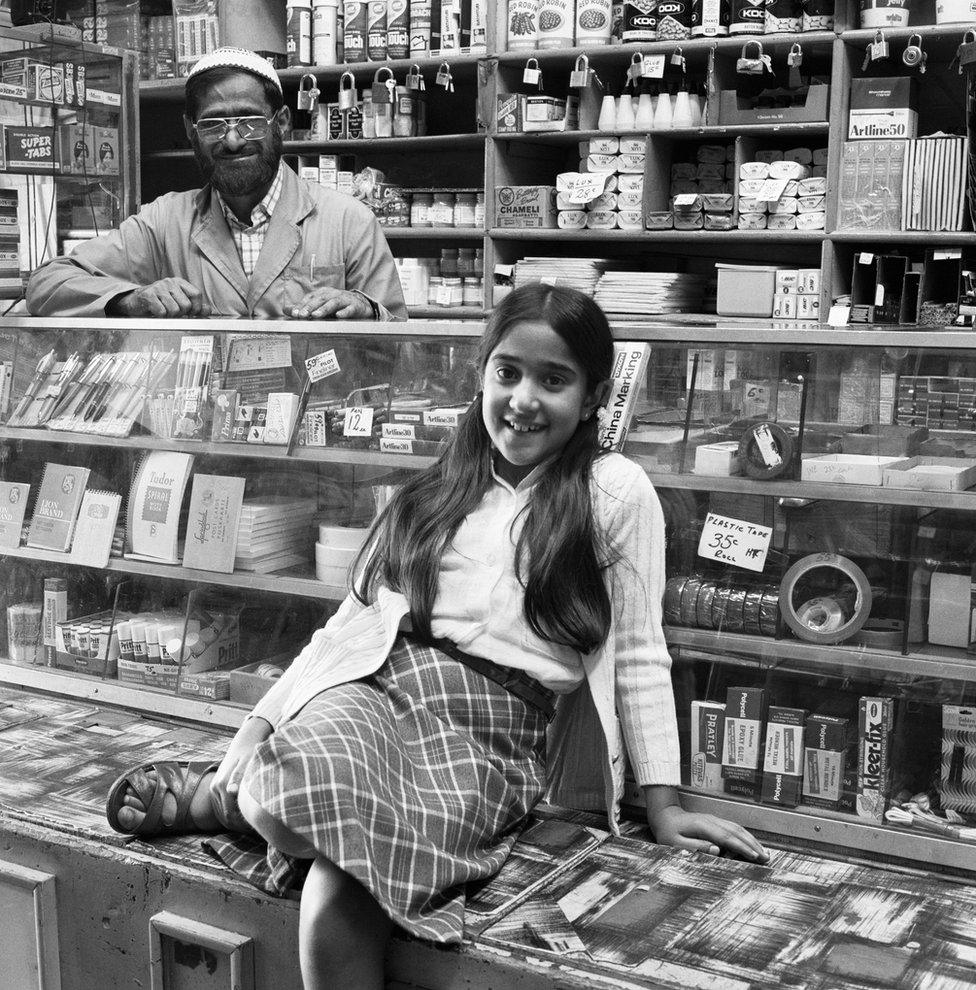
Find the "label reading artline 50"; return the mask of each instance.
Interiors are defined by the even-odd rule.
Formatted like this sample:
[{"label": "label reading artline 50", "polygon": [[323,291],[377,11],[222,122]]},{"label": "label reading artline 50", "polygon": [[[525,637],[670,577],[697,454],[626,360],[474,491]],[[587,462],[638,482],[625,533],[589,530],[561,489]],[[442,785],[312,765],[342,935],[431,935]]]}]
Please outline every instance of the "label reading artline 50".
[{"label": "label reading artline 50", "polygon": [[350,407],[345,410],[343,430],[343,436],[371,436],[372,431],[373,407]]},{"label": "label reading artline 50", "polygon": [[772,528],[718,515],[708,512],[698,546],[698,556],[757,572],[763,571],[772,535]]},{"label": "label reading artline 50", "polygon": [[339,372],[340,369],[334,348],[306,359],[305,364],[309,378],[313,383]]}]

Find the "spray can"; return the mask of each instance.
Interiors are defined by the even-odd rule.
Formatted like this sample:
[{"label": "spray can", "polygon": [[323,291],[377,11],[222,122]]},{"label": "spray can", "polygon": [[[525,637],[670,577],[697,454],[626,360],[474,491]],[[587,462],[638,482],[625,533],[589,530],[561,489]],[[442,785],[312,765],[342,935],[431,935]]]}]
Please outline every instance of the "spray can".
[{"label": "spray can", "polygon": [[385,61],[387,57],[387,0],[371,0],[367,5],[367,34],[366,45],[367,57],[369,61]]},{"label": "spray can", "polygon": [[409,8],[410,58],[420,58],[429,56],[431,45],[431,0],[411,0]]},{"label": "spray can", "polygon": [[410,55],[410,5],[408,0],[388,0],[386,30],[387,59],[407,59]]},{"label": "spray can", "polygon": [[355,63],[367,61],[367,0],[345,0],[344,7],[344,57],[346,63]]},{"label": "spray can", "polygon": [[312,50],[313,64],[319,66],[338,65],[338,24],[339,0],[314,0],[312,8]]},{"label": "spray can", "polygon": [[312,64],[312,0],[287,0],[286,40],[287,64],[291,66]]}]

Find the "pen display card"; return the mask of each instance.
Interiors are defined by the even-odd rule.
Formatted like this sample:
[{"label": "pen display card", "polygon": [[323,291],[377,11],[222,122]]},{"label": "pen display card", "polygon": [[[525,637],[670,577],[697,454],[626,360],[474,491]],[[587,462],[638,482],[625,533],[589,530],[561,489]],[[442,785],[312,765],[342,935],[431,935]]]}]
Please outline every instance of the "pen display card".
[{"label": "pen display card", "polygon": [[30,490],[30,486],[25,484],[8,482],[0,482],[0,547],[15,548],[19,547],[21,539],[23,522]]},{"label": "pen display card", "polygon": [[185,567],[228,573],[233,572],[238,538],[238,530],[246,480],[241,477],[195,474],[193,480],[183,562]]},{"label": "pen display card", "polygon": [[38,548],[66,552],[70,546],[82,497],[87,484],[89,469],[75,466],[46,463],[28,534],[27,545]]},{"label": "pen display card", "polygon": [[227,371],[233,372],[252,371],[270,368],[290,368],[292,363],[291,340],[289,335],[262,336],[247,334],[232,336],[227,346]]},{"label": "pen display card", "polygon": [[71,550],[71,563],[102,568],[107,566],[109,559],[122,499],[118,493],[94,490],[87,490],[84,495],[79,512],[77,531]]}]

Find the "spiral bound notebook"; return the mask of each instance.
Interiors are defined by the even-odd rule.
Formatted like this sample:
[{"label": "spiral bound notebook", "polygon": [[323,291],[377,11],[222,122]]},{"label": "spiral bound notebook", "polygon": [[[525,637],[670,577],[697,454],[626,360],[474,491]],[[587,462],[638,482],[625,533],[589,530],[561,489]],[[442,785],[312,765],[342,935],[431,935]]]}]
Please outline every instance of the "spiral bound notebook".
[{"label": "spiral bound notebook", "polygon": [[72,563],[88,566],[103,568],[108,564],[117,521],[121,505],[121,494],[99,490],[89,490],[84,493],[79,512],[77,532],[71,548],[70,558]]},{"label": "spiral bound notebook", "polygon": [[48,462],[45,466],[28,533],[27,546],[65,552],[70,548],[77,517],[90,472],[88,468],[69,465],[62,465]]},{"label": "spiral bound notebook", "polygon": [[175,564],[179,563],[178,540],[182,502],[194,460],[193,455],[170,451],[151,451],[145,455],[135,473],[128,500],[126,536],[128,549],[127,557],[168,562]]}]

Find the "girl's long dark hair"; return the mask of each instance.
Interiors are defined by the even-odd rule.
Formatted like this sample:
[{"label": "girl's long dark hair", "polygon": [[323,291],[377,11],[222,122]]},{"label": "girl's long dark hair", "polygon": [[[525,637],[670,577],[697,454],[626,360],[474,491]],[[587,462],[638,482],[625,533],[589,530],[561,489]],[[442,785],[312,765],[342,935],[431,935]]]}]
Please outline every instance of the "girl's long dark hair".
[{"label": "girl's long dark hair", "polygon": [[[555,458],[534,487],[516,550],[516,572],[524,591],[524,615],[537,636],[587,653],[604,641],[611,623],[611,604],[601,573],[610,564],[608,539],[594,524],[590,491],[591,467],[600,453],[597,443],[597,421],[595,416],[581,422],[560,456]],[[431,615],[437,591],[441,555],[467,515],[476,508],[491,485],[492,445],[482,417],[482,398],[480,394],[463,417],[451,443],[434,465],[414,476],[401,487],[373,525],[354,569],[364,568],[353,593],[366,605],[373,600],[379,584],[403,593],[409,603],[415,633],[431,640]],[[493,312],[479,346],[479,368],[483,373],[490,355],[516,323],[543,321],[561,337],[585,373],[588,394],[610,377],[613,357],[612,335],[603,311],[590,297],[570,288],[531,284],[511,292]]]}]

